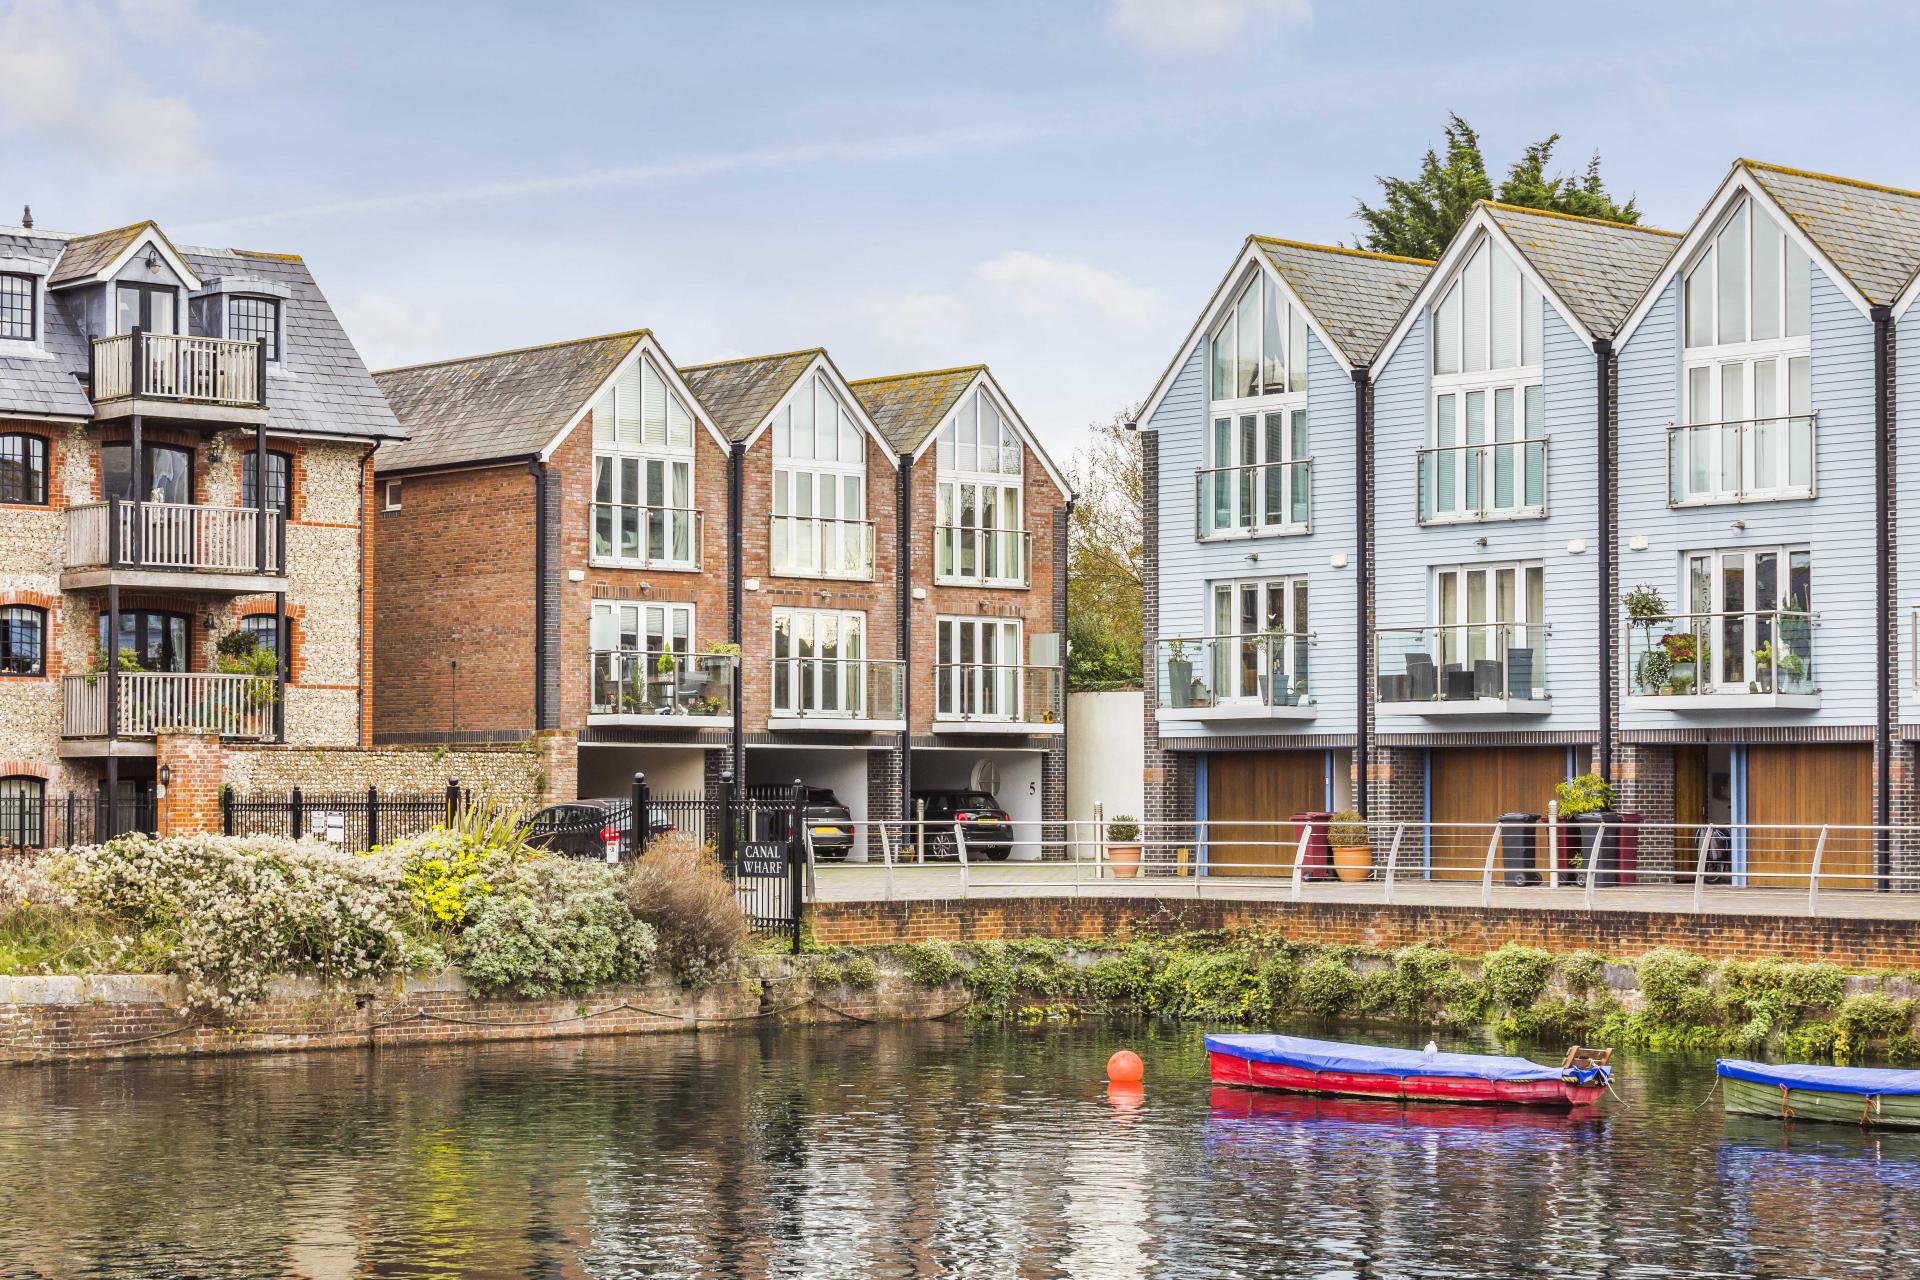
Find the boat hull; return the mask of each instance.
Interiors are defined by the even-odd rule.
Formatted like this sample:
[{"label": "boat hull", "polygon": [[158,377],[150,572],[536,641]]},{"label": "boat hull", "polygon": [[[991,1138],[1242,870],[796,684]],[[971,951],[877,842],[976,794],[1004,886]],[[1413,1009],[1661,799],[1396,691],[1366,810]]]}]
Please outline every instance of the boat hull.
[{"label": "boat hull", "polygon": [[1344,1097],[1410,1099],[1476,1104],[1564,1107],[1598,1104],[1605,1092],[1604,1084],[1577,1084],[1562,1080],[1504,1081],[1476,1077],[1399,1075],[1318,1070],[1239,1057],[1210,1050],[1210,1075],[1215,1084]]},{"label": "boat hull", "polygon": [[1720,1080],[1727,1113],[1885,1128],[1920,1129],[1920,1095],[1865,1095],[1859,1093],[1790,1087],[1723,1076]]}]

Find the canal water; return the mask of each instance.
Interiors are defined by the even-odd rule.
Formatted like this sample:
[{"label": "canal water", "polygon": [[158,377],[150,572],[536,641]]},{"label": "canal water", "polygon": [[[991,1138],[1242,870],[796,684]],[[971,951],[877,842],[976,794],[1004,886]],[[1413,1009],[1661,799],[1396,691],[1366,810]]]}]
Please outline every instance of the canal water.
[{"label": "canal water", "polygon": [[[752,1032],[111,1065],[0,1068],[0,1277],[1097,1277],[1909,1277],[1920,1275],[1920,1137],[1726,1116],[1707,1096],[1710,1058],[1631,1057],[1599,1119],[1435,1106],[1420,1110],[1210,1089],[1197,1031],[1092,1024],[1043,1031],[942,1024]],[[1109,1097],[1102,1064],[1122,1044],[1142,1052],[1148,1077],[1141,1097]]]}]

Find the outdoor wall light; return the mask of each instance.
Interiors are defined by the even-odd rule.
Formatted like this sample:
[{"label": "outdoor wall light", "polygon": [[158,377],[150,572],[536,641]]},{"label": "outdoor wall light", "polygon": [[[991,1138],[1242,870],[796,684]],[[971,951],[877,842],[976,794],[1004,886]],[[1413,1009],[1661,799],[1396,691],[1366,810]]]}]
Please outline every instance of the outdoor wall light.
[{"label": "outdoor wall light", "polygon": [[1475,538],[1474,542],[1474,546],[1478,548],[1484,548],[1488,546],[1488,540],[1486,536],[1480,536]]},{"label": "outdoor wall light", "polygon": [[146,268],[149,274],[155,275],[159,274],[161,263],[155,247],[150,245],[148,249],[145,261]]},{"label": "outdoor wall light", "polygon": [[157,784],[163,789],[170,785],[171,769],[170,764],[163,763],[157,769]]},{"label": "outdoor wall light", "polygon": [[744,590],[752,592],[757,592],[760,588],[760,584],[758,578],[749,578],[744,581],[743,586]]},{"label": "outdoor wall light", "polygon": [[1567,544],[1567,552],[1570,554],[1583,554],[1587,549],[1587,544],[1585,539],[1570,539]]},{"label": "outdoor wall light", "polygon": [[1743,518],[1733,521],[1731,527],[1735,530],[1744,531],[1747,526]]},{"label": "outdoor wall light", "polygon": [[1336,552],[1329,557],[1329,566],[1334,569],[1343,569],[1347,567],[1348,563],[1348,556],[1346,553]]},{"label": "outdoor wall light", "polygon": [[204,629],[209,633],[214,632],[217,628],[217,621],[215,615],[210,613],[204,617],[203,622]]}]

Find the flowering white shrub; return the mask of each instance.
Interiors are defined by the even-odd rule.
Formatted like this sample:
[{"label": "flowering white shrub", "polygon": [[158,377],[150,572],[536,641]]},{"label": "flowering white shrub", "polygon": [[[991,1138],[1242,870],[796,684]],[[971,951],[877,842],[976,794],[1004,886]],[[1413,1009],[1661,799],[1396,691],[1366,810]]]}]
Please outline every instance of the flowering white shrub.
[{"label": "flowering white shrub", "polygon": [[622,898],[615,870],[600,863],[581,863],[550,857],[521,862],[472,905],[452,955],[471,985],[484,992],[505,990],[534,999],[560,992],[583,992],[602,982],[635,980],[651,968],[656,948],[654,929],[634,916]]}]

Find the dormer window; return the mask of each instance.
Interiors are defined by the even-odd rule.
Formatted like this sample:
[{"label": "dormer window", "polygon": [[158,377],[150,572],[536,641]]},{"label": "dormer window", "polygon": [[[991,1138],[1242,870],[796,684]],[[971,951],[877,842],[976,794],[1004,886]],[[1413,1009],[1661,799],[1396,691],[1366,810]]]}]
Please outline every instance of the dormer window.
[{"label": "dormer window", "polygon": [[251,295],[237,295],[228,299],[226,334],[231,339],[250,343],[265,339],[267,361],[276,362],[280,359],[279,338],[281,303],[275,298]]},{"label": "dormer window", "polygon": [[173,286],[119,283],[116,287],[116,333],[128,333],[137,326],[148,333],[177,334],[177,291]]},{"label": "dormer window", "polygon": [[967,395],[952,418],[942,427],[937,442],[936,581],[1027,587],[1030,537],[1023,524],[1023,443],[1015,428],[983,389]]},{"label": "dormer window", "polygon": [[32,342],[37,340],[36,305],[36,282],[34,276],[17,273],[0,273],[0,338]]},{"label": "dormer window", "polygon": [[638,567],[695,569],[700,560],[700,513],[693,505],[693,417],[686,403],[674,392],[649,356],[644,354],[627,366],[592,408],[594,443],[594,515],[592,556],[596,561]]}]

